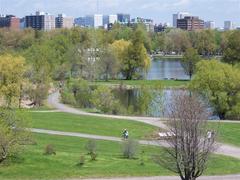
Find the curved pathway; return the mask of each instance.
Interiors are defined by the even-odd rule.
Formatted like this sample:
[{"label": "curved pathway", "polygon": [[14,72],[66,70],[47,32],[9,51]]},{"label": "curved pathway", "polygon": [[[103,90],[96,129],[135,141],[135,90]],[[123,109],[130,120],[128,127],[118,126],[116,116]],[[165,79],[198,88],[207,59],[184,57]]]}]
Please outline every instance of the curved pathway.
[{"label": "curved pathway", "polygon": [[[73,108],[59,102],[60,93],[58,91],[51,94],[48,98],[48,104],[60,111],[63,112],[81,115],[93,116],[111,118],[115,119],[128,120],[136,121],[141,122],[162,128],[166,128],[166,125],[158,118],[146,117],[120,116],[110,115],[91,113],[85,112],[75,108]],[[77,133],[62,132],[54,131],[43,130],[45,134],[58,133],[55,135],[64,135],[69,136],[84,137],[88,138],[105,140],[118,141],[120,140],[120,138],[92,135]],[[217,154],[221,154],[233,157],[238,158],[240,159],[240,148],[234,146],[218,143],[218,148],[216,152]],[[161,145],[166,146],[166,143],[163,144],[163,142],[159,143],[159,141],[154,141],[156,142],[150,141],[144,141],[145,142],[141,144],[156,145]],[[236,122],[234,121],[226,121],[229,122]]]},{"label": "curved pathway", "polygon": [[59,102],[59,100],[60,94],[59,91],[55,92],[48,97],[48,104],[53,107],[60,111],[74,114],[83,115],[93,116],[110,118],[115,119],[127,120],[131,120],[141,122],[152,125],[158,127],[162,128],[166,128],[166,126],[159,118],[147,117],[126,116],[107,115],[103,114],[91,113],[85,112],[75,108],[73,108]]}]

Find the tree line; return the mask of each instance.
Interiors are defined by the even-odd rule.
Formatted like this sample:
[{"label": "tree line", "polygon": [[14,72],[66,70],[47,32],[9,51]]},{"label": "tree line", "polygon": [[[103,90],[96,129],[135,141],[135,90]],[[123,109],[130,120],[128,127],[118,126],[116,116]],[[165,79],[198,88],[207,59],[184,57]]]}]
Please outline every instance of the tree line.
[{"label": "tree line", "polygon": [[[174,51],[178,54],[183,54],[182,64],[187,74],[192,78],[197,71],[197,63],[202,59],[206,57],[210,59],[216,55],[221,55],[223,62],[230,64],[233,68],[237,68],[240,60],[240,31],[233,31],[221,32],[213,30],[206,30],[189,32],[177,29],[169,29],[164,32],[158,33],[150,33],[140,24],[133,28],[126,27],[116,24],[112,30],[108,31],[101,29],[90,29],[77,27],[72,29],[61,29],[48,32],[38,31],[27,29],[21,31],[17,31],[5,29],[0,29],[0,89],[1,97],[7,106],[21,106],[22,99],[31,99],[31,105],[38,106],[43,105],[43,101],[47,96],[52,82],[73,79],[83,79],[91,81],[99,80],[120,79],[125,79],[130,80],[143,78],[145,72],[147,72],[151,64],[150,54],[161,52],[164,54],[168,54]],[[233,86],[224,88],[229,96],[234,96],[238,93],[238,89],[233,91]],[[228,104],[227,111],[236,105],[228,98]],[[200,79],[207,79],[207,76]],[[238,87],[237,81],[235,86]]]}]

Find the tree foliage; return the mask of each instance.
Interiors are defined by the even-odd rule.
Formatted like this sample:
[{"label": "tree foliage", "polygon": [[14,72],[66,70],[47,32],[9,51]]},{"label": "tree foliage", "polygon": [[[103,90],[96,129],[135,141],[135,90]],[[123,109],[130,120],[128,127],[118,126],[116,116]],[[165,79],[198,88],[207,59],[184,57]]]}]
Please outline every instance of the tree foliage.
[{"label": "tree foliage", "polygon": [[230,65],[222,63],[216,60],[212,60],[210,61],[202,61],[197,64],[196,74],[190,86],[192,89],[197,91],[204,95],[207,98],[214,109],[215,113],[222,119],[240,119],[240,111],[239,107],[240,97],[240,70]]},{"label": "tree foliage", "polygon": [[233,65],[237,63],[240,63],[240,31],[234,31],[230,36],[226,45],[226,47],[224,51],[224,55],[223,60],[228,63]]},{"label": "tree foliage", "polygon": [[186,74],[189,75],[189,76],[191,80],[194,73],[195,73],[196,65],[200,60],[200,56],[198,54],[197,50],[192,48],[188,48],[184,54],[183,58],[181,59],[181,63],[184,69]]},{"label": "tree foliage", "polygon": [[14,100],[15,100],[21,96],[21,87],[24,79],[25,67],[25,60],[23,57],[19,56],[13,56],[9,54],[5,54],[0,56],[0,95],[4,97],[6,101],[6,106],[10,107],[11,106],[13,105]]},{"label": "tree foliage", "polygon": [[30,143],[31,139],[31,135],[27,128],[29,124],[25,121],[21,115],[20,117],[20,113],[17,113],[12,110],[8,109],[0,109],[0,163],[4,162],[9,157],[17,155],[21,150],[23,146],[24,145]]}]

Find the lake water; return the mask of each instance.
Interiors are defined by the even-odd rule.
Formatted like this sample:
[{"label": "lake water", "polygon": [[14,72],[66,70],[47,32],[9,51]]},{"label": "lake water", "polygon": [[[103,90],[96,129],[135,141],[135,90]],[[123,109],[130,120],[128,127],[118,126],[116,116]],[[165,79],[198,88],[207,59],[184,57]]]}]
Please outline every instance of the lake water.
[{"label": "lake water", "polygon": [[[154,117],[165,117],[168,107],[169,102],[170,103],[173,92],[174,94],[183,90],[170,89],[160,90],[148,90],[144,92],[143,93],[141,89],[134,88],[136,89],[113,89],[113,92],[115,96],[120,102],[121,105],[125,108],[132,108],[133,113],[137,113],[139,110],[139,105],[146,103],[148,109],[143,113],[145,114],[134,114],[137,115],[144,115]],[[151,97],[152,98],[147,98],[147,100],[143,102],[141,100],[143,96],[148,97],[150,93]]]},{"label": "lake water", "polygon": [[[134,88],[136,89],[113,89],[114,96],[117,98],[122,106],[127,109],[131,108],[133,112],[133,115],[143,115],[153,117],[167,117],[168,112],[169,110],[169,106],[171,103],[172,95],[180,94],[184,92],[188,94],[187,90],[179,89],[174,89],[154,90],[149,90],[143,94],[141,89]],[[219,117],[212,114],[213,110],[210,106],[206,109],[209,113],[209,119],[213,119],[215,120],[219,119]],[[147,108],[144,114],[139,113],[139,105],[141,105],[141,103],[147,103]],[[146,101],[144,102],[139,101],[139,97],[142,98],[142,96],[149,96],[145,93],[148,93],[152,95],[152,97]],[[201,99],[205,102],[207,100]],[[134,114],[134,113],[138,113],[139,114]]]},{"label": "lake water", "polygon": [[146,79],[149,80],[158,80],[171,79],[188,80],[189,78],[190,77],[186,75],[180,61],[180,59],[170,59],[158,58],[154,58],[156,59],[152,60],[151,66],[146,76]]}]

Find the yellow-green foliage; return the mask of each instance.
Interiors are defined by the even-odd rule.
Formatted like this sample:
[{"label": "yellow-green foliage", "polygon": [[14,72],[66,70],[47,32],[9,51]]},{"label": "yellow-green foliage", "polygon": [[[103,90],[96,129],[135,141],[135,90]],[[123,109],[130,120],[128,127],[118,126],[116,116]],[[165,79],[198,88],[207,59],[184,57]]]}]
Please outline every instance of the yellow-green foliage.
[{"label": "yellow-green foliage", "polygon": [[190,85],[191,88],[199,91],[205,95],[209,100],[218,115],[223,119],[229,118],[230,119],[240,119],[240,70],[232,66],[221,62],[216,60],[212,60],[210,61],[202,61],[197,64],[197,72],[193,80]]},{"label": "yellow-green foliage", "polygon": [[7,107],[8,106],[11,106],[14,98],[16,98],[20,96],[21,89],[21,85],[23,81],[24,77],[25,67],[25,60],[23,57],[19,56],[13,56],[9,54],[5,54],[0,56],[0,95],[5,98]]}]

